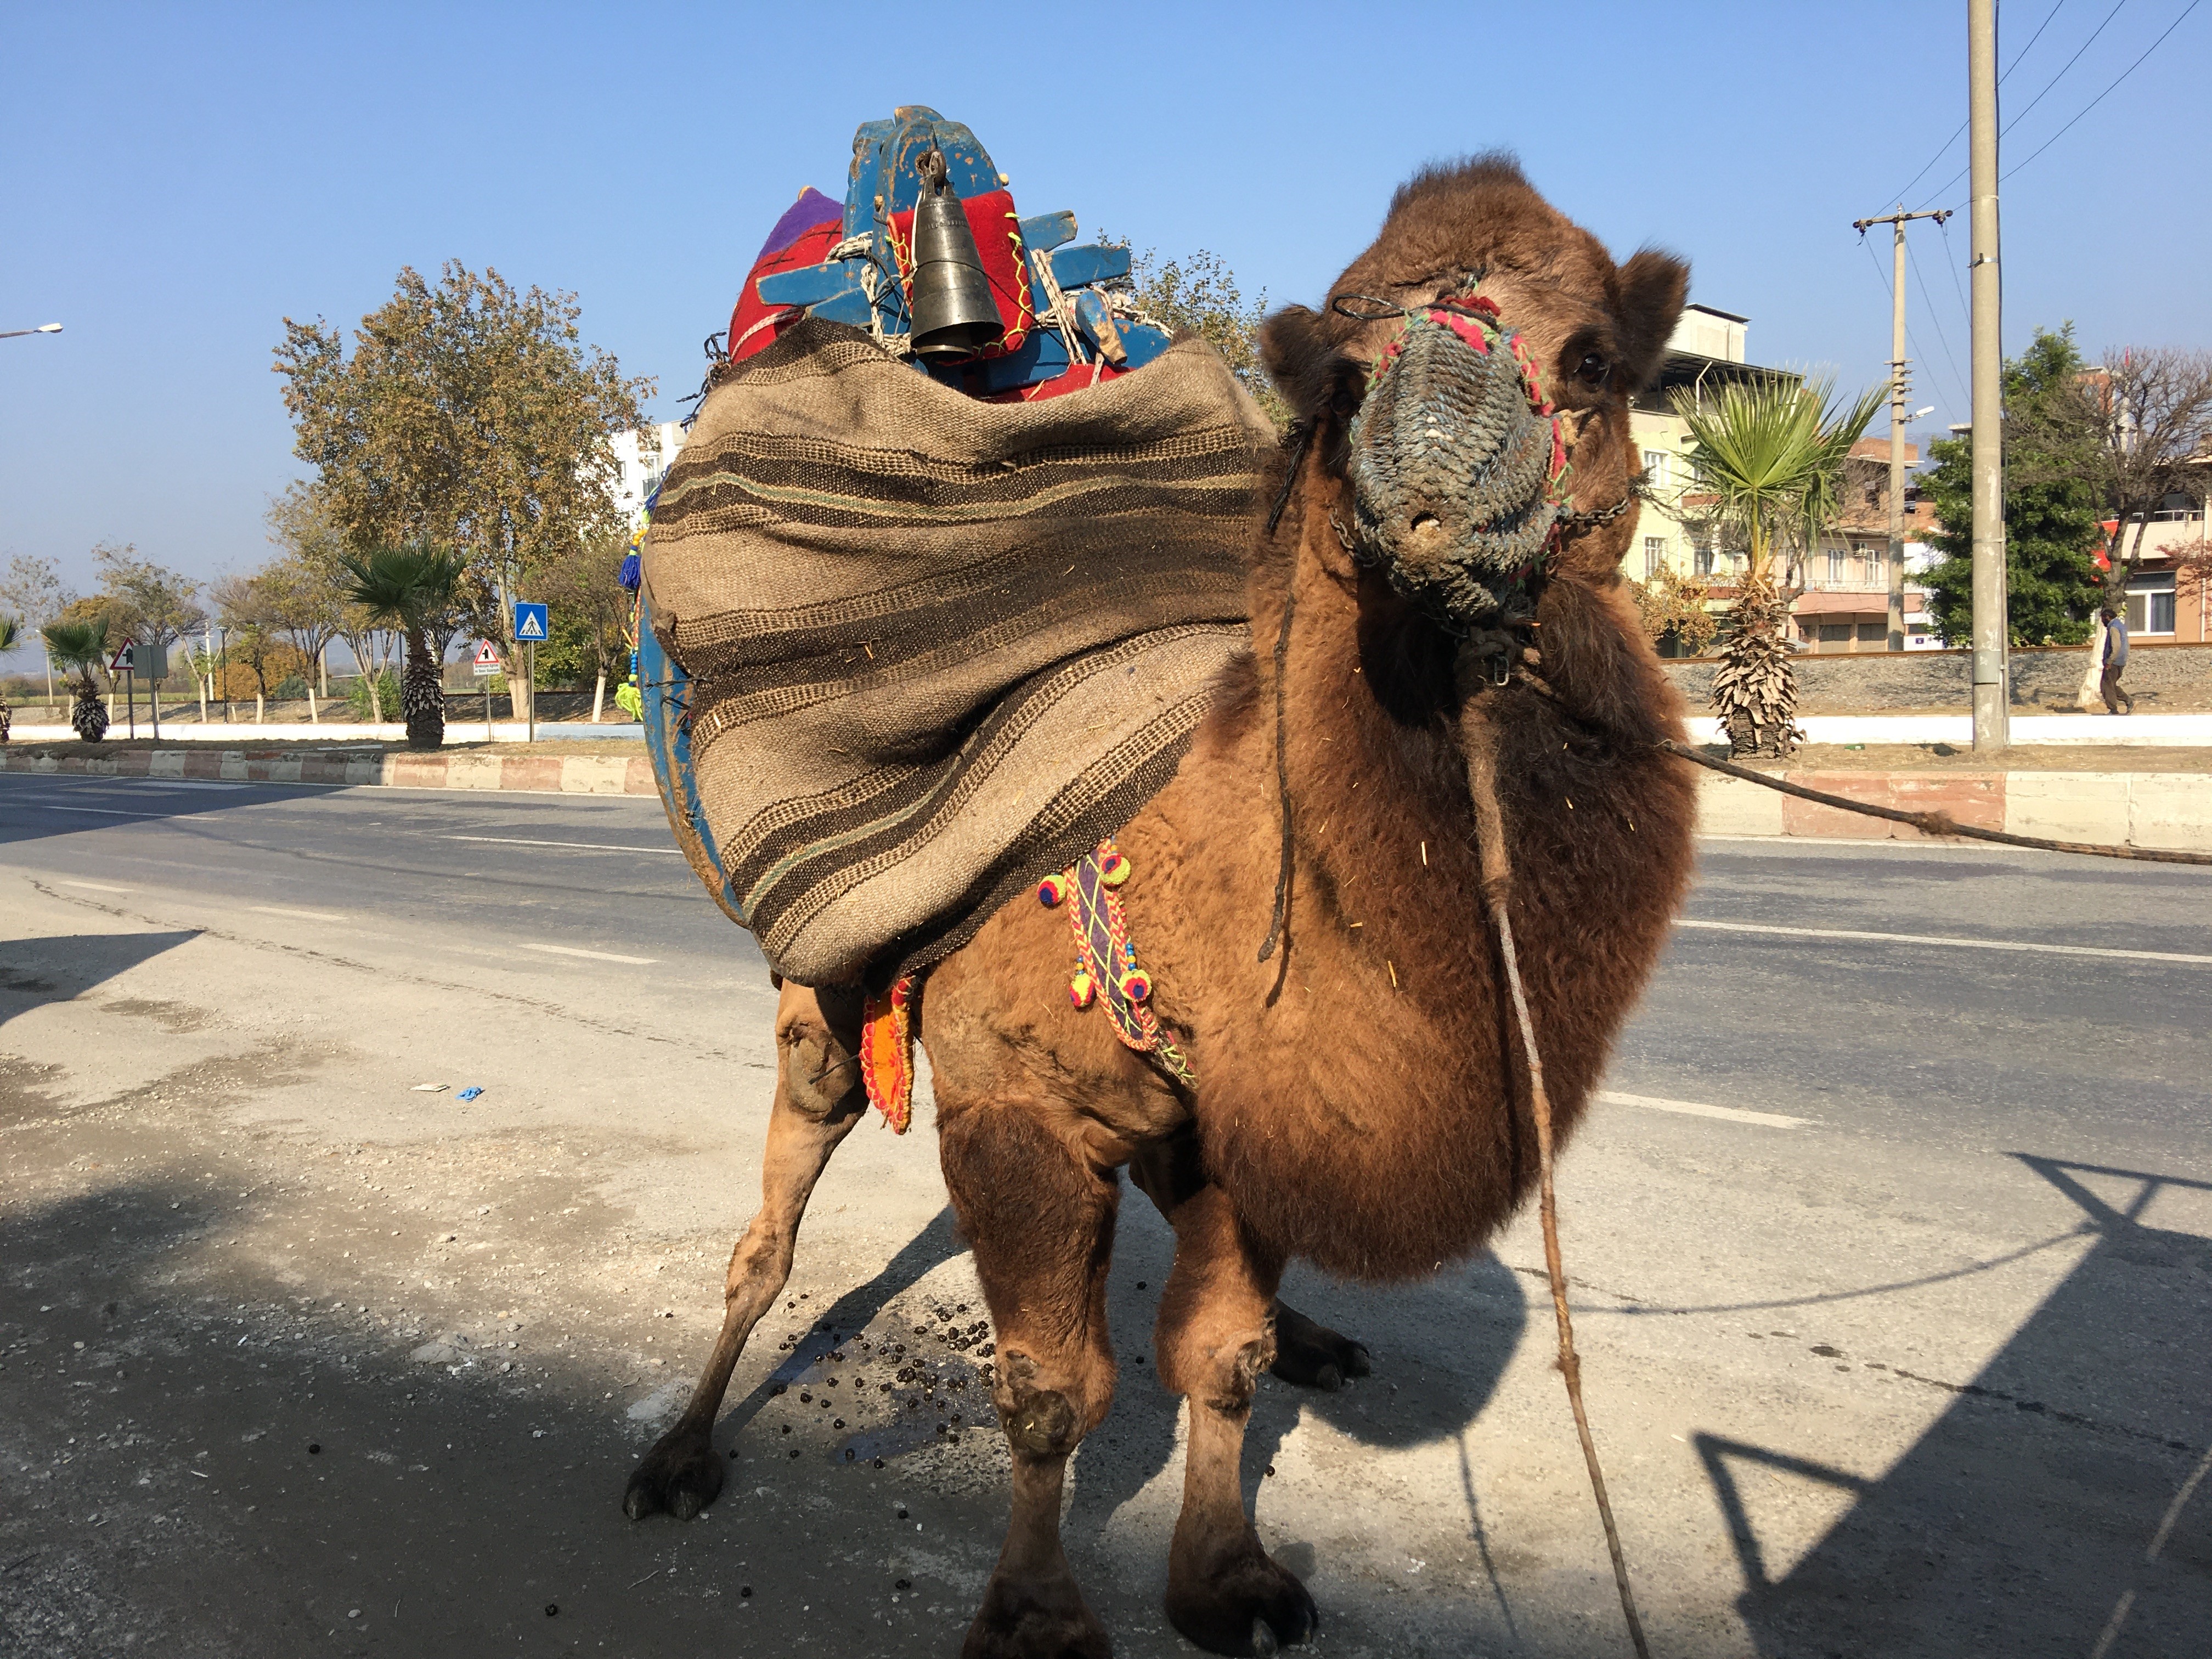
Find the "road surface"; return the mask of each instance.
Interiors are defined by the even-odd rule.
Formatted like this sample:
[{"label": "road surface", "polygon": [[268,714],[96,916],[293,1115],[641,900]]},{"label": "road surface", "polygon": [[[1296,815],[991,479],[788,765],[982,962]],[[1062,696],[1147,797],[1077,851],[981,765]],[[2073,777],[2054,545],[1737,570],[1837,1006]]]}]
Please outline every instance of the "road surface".
[{"label": "road surface", "polygon": [[[1000,1538],[1005,1455],[957,1331],[983,1314],[922,1129],[856,1133],[819,1188],[788,1296],[741,1365],[717,1441],[732,1452],[722,1499],[695,1523],[623,1520],[622,1481],[705,1353],[729,1243],[754,1203],[773,1000],[757,951],[702,895],[649,800],[1,776],[0,793],[0,1650],[200,1654],[954,1653]],[[2212,1623],[2212,872],[1926,846],[1710,842],[1686,920],[1562,1174],[1563,1224],[1590,1405],[1656,1651],[1664,1655],[2203,1655]],[[1534,1227],[1524,1219],[1482,1258],[1386,1292],[1294,1273],[1286,1296],[1369,1343],[1375,1376],[1333,1396],[1265,1386],[1247,1458],[1263,1536],[1322,1604],[1321,1655],[1619,1655],[1626,1644],[1556,1373]],[[1109,1302],[1124,1365],[1115,1413],[1079,1454],[1066,1531],[1077,1570],[1127,1656],[1188,1652],[1158,1609],[1180,1475],[1178,1413],[1146,1366],[1167,1234],[1137,1197],[1125,1206]]]}]

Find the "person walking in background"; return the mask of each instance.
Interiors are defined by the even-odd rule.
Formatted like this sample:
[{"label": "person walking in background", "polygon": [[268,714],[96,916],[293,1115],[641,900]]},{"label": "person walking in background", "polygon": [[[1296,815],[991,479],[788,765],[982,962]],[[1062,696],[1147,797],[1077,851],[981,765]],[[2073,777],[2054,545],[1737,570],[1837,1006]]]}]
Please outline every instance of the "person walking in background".
[{"label": "person walking in background", "polygon": [[2133,698],[2121,685],[2121,677],[2129,655],[2129,639],[2126,624],[2112,606],[2107,605],[2102,608],[2103,634],[2102,671],[2099,689],[2109,714],[2116,715],[2124,712],[2132,714]]}]

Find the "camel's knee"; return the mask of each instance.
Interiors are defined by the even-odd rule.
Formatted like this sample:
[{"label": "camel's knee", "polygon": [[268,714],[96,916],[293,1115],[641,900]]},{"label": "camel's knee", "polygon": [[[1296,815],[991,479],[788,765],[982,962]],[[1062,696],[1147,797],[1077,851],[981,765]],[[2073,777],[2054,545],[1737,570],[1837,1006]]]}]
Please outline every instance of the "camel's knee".
[{"label": "camel's knee", "polygon": [[781,989],[775,1029],[778,1055],[777,1105],[815,1121],[828,1121],[865,1103],[859,1058],[859,1009],[857,994],[830,989],[820,990],[786,981]]},{"label": "camel's knee", "polygon": [[1018,1347],[1000,1346],[992,1376],[992,1399],[1013,1453],[1032,1458],[1065,1457],[1104,1418],[1112,1401],[1111,1373],[1090,1363],[1087,1353],[1041,1358]]}]

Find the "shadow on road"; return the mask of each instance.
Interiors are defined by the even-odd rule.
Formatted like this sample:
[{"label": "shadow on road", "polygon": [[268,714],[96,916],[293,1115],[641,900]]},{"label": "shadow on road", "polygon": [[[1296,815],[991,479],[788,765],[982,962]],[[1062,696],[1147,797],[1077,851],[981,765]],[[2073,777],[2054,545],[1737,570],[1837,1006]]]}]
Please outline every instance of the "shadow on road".
[{"label": "shadow on road", "polygon": [[73,999],[167,951],[199,936],[196,929],[179,931],[35,936],[0,940],[0,1024],[40,1004]]},{"label": "shadow on road", "polygon": [[[2015,1656],[2202,1656],[2212,1626],[2212,1492],[2205,1488],[2212,1407],[2203,1385],[2212,1343],[2212,1241],[2146,1224],[2145,1214],[2162,1194],[2212,1193],[2212,1183],[2021,1155],[2021,1161],[2081,1206],[2097,1243],[1972,1382],[1956,1385],[1898,1370],[1905,1380],[1950,1389],[1957,1399],[1888,1473],[1872,1480],[1779,1450],[1701,1434],[1695,1443],[1720,1502],[1747,1586],[1738,1605],[1763,1655],[1952,1655],[1972,1650]],[[1755,1495],[1799,1480],[1854,1493],[1850,1511],[1793,1567],[1776,1579],[1758,1537]]]}]

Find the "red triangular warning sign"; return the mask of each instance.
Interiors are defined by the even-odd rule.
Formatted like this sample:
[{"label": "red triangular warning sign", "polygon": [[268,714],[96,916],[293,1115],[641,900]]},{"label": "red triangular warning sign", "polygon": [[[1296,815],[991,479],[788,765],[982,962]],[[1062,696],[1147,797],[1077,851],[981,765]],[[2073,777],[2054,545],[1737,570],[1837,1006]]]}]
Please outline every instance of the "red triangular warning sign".
[{"label": "red triangular warning sign", "polygon": [[499,654],[492,642],[487,640],[481,642],[473,661],[478,665],[496,666],[501,661]]}]

